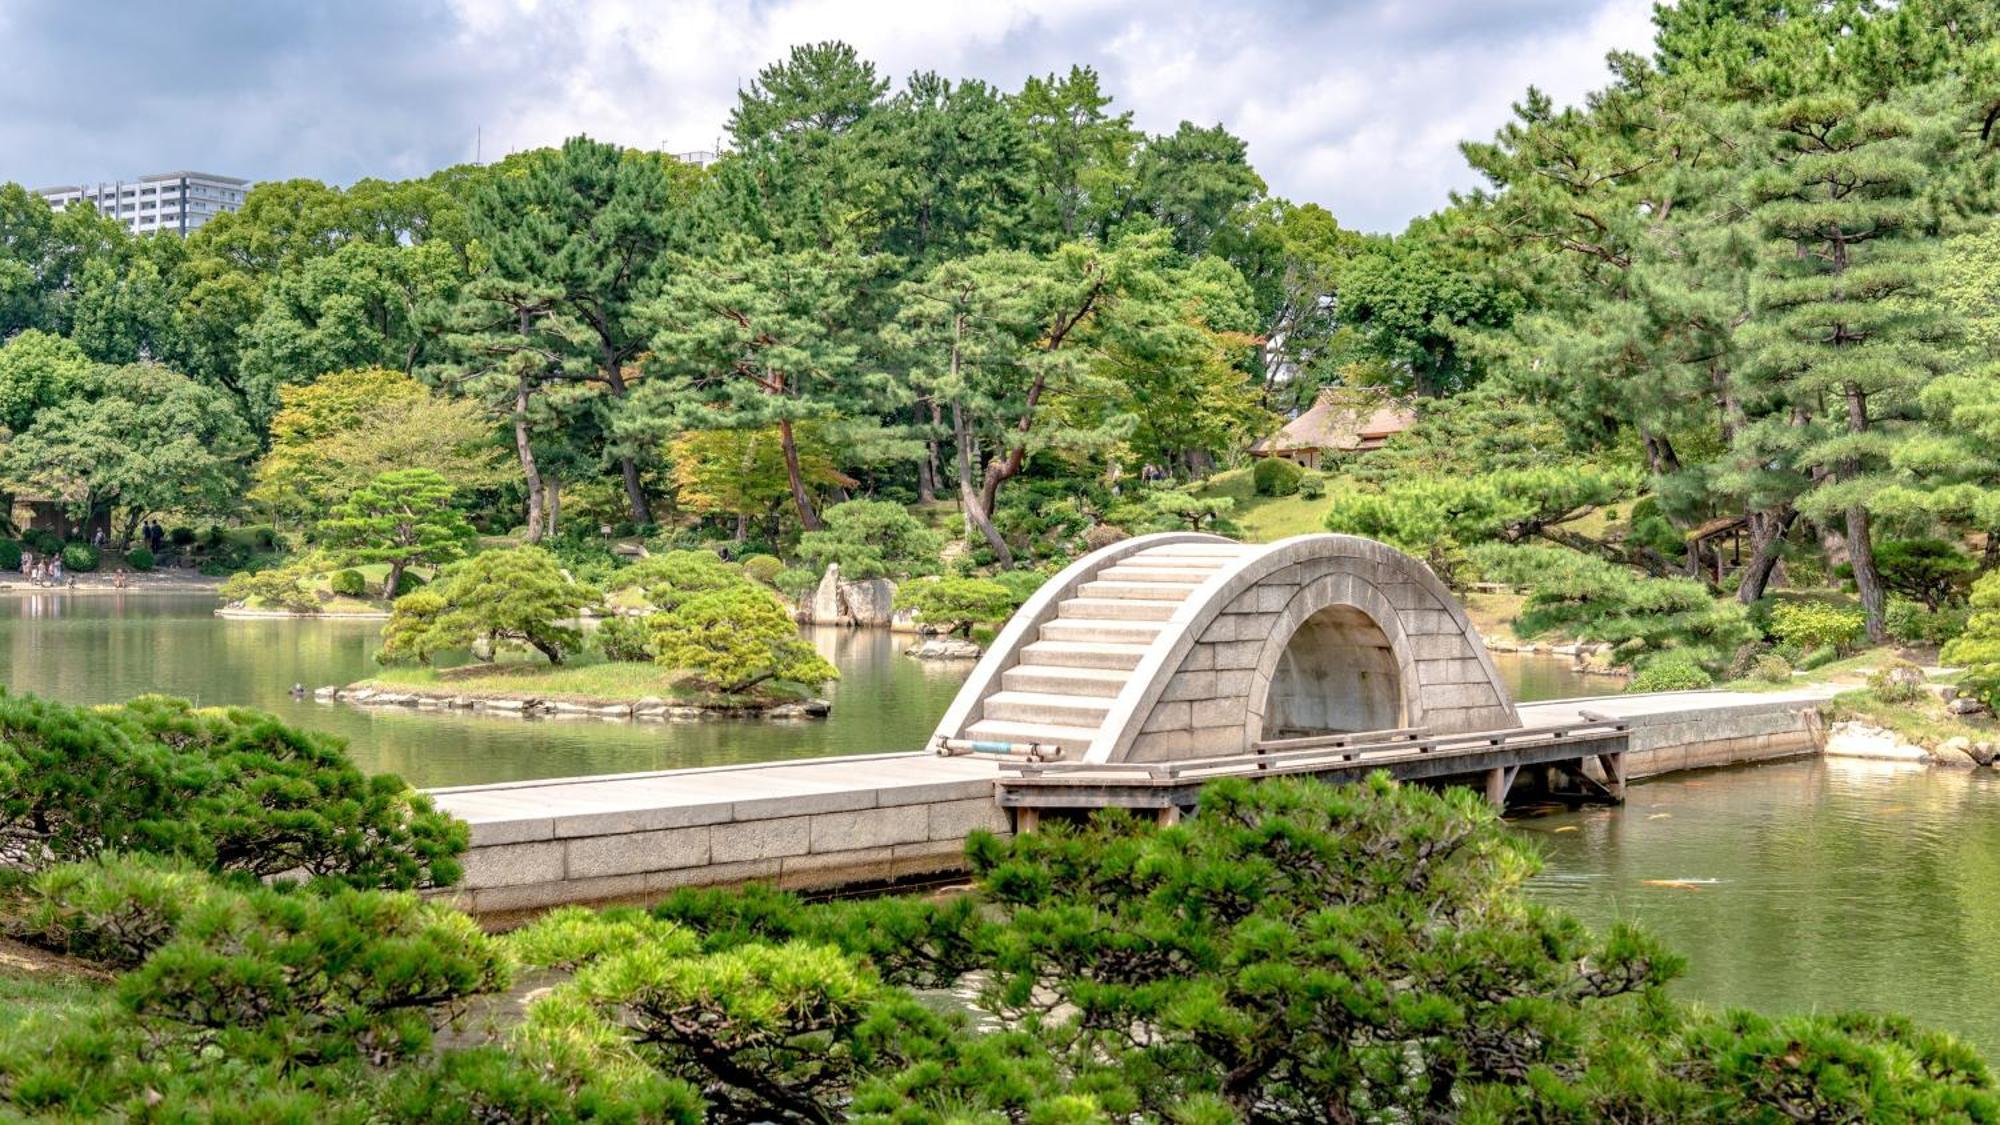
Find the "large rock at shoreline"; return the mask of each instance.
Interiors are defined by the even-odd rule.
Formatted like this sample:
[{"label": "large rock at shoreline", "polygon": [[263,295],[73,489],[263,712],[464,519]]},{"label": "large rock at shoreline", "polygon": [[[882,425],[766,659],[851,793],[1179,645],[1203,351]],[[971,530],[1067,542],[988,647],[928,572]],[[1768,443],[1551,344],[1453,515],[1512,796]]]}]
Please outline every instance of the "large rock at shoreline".
[{"label": "large rock at shoreline", "polygon": [[809,599],[804,600],[800,611],[805,623],[823,625],[845,625],[875,627],[891,627],[896,619],[894,600],[897,587],[892,581],[882,578],[847,581],[842,579],[837,563],[830,564]]},{"label": "large rock at shoreline", "polygon": [[1829,730],[1824,752],[1825,756],[1922,763],[1929,763],[1933,756],[1922,747],[1908,742],[1892,731],[1855,721],[1844,721],[1833,724]]},{"label": "large rock at shoreline", "polygon": [[891,625],[894,615],[895,584],[884,577],[851,582],[842,582],[839,587],[839,597],[843,613],[848,622],[857,626],[886,627]]}]

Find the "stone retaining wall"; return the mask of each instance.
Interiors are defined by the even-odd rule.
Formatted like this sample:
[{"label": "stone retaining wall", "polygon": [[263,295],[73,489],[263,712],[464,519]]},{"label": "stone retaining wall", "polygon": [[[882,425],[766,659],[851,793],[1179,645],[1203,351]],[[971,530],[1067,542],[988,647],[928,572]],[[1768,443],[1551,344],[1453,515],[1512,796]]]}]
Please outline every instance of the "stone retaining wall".
[{"label": "stone retaining wall", "polygon": [[[815,794],[596,813],[577,811],[547,817],[473,824],[472,845],[464,860],[464,878],[453,890],[458,905],[483,917],[530,911],[562,904],[655,900],[676,887],[766,882],[790,889],[809,889],[901,879],[962,869],[966,838],[977,828],[1008,834],[1011,820],[994,802],[990,780],[876,790],[864,786]],[[755,792],[753,778],[743,778],[745,796]]]},{"label": "stone retaining wall", "polygon": [[1823,732],[1816,703],[1798,703],[1781,706],[1736,708],[1638,716],[1631,719],[1631,745],[1624,760],[1628,780],[1681,771],[1740,765],[1818,753]]}]

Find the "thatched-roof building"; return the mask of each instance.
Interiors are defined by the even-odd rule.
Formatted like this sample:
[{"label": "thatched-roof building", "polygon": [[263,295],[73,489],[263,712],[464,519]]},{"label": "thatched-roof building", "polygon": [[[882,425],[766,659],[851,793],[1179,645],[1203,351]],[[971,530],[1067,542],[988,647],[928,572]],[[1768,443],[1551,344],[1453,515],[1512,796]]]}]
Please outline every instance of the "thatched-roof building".
[{"label": "thatched-roof building", "polygon": [[1248,451],[1255,457],[1279,457],[1314,470],[1340,454],[1376,449],[1415,423],[1415,410],[1381,391],[1336,387],[1323,388],[1312,407],[1295,417],[1278,432],[1253,444]]}]

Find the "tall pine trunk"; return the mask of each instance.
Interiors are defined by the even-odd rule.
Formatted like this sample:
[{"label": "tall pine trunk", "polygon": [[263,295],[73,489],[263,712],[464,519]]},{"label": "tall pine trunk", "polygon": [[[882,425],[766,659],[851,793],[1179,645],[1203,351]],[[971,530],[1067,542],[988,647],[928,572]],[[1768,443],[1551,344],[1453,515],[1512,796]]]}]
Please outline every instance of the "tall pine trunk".
[{"label": "tall pine trunk", "polygon": [[[631,515],[635,524],[643,527],[653,524],[653,519],[635,458],[627,452],[619,455],[620,471]],[[607,355],[602,365],[605,381],[614,397],[622,401],[627,397],[628,388],[622,376],[621,364],[615,355]]]},{"label": "tall pine trunk", "polygon": [[788,419],[780,419],[779,424],[782,451],[790,489],[804,530],[809,531],[819,530],[822,525],[805,487],[792,422]]},{"label": "tall pine trunk", "polygon": [[543,517],[544,489],[529,435],[528,420],[529,378],[523,376],[518,379],[513,414],[513,426],[516,450],[522,469],[527,491],[527,511],[525,540],[530,543],[539,542],[543,535]]},{"label": "tall pine trunk", "polygon": [[1014,564],[1013,556],[1004,539],[993,525],[981,492],[974,484],[975,476],[972,460],[973,440],[961,406],[954,401],[952,411],[961,502],[966,520],[984,538],[1003,568],[1011,569]]}]

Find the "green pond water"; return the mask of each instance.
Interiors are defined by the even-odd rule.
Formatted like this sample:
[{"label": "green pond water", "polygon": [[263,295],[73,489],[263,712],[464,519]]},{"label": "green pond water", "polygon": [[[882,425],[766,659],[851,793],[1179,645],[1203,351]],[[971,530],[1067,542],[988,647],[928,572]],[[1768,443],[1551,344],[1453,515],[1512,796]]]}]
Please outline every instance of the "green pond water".
[{"label": "green pond water", "polygon": [[[1546,863],[1529,890],[1600,928],[1625,920],[1650,931],[1691,960],[1687,976],[1673,987],[1687,999],[1772,1013],[1862,1009],[1900,1012],[1953,1032],[2000,1062],[2000,961],[1992,951],[2000,926],[2000,774],[1841,759],[1808,759],[1665,778],[1633,786],[1624,807],[1521,819],[1514,826],[1541,842]],[[1689,887],[1661,886],[1657,881],[1688,881]]]},{"label": "green pond water", "polygon": [[[1955,1031],[2000,1059],[2000,960],[1991,955],[1992,936],[2000,933],[2000,776],[1815,761],[1693,775],[1635,786],[1626,807],[1517,820],[1516,828],[1541,842],[1548,862],[1530,891],[1601,926],[1623,919],[1643,925],[1692,959],[1691,971],[1676,987],[1688,998],[1773,1012],[1890,1007]],[[380,623],[359,620],[219,620],[209,596],[42,596],[0,599],[0,680],[10,688],[77,702],[108,702],[155,690],[211,704],[246,704],[346,737],[359,763],[427,786],[919,749],[971,665],[918,661],[899,655],[906,638],[872,630],[808,630],[814,642],[842,671],[830,720],[813,722],[712,721],[655,724],[578,720],[534,720],[294,702],[288,688],[350,682],[370,674]],[[1503,655],[1496,662],[1520,699],[1546,699],[1617,690],[1618,681],[1575,674],[1561,658]],[[1647,880],[1703,880],[1696,891],[1650,886]]]},{"label": "green pond water", "polygon": [[[921,749],[972,663],[918,661],[899,654],[910,639],[881,630],[809,629],[807,635],[843,674],[827,691],[833,714],[825,721],[716,720],[656,723],[578,719],[541,719],[360,707],[293,700],[290,687],[344,684],[372,675],[380,621],[328,619],[217,619],[212,596],[136,595],[35,595],[0,600],[0,684],[80,704],[118,701],[147,692],[162,692],[209,704],[248,705],[270,710],[298,724],[344,736],[362,767],[397,773],[418,786],[437,786]],[[1525,698],[1549,698],[1613,689],[1617,681],[1578,675],[1559,660],[1506,657],[1502,667]]]}]

